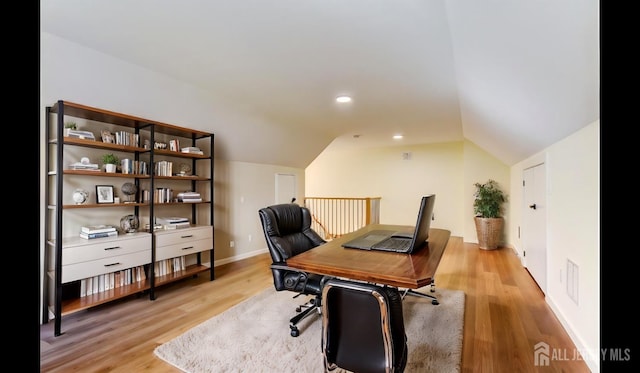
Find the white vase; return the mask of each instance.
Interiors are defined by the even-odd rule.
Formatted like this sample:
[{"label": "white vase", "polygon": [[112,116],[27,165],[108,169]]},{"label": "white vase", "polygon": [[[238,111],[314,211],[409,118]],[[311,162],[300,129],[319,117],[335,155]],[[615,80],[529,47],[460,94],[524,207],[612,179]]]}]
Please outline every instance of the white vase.
[{"label": "white vase", "polygon": [[105,171],[108,173],[115,173],[116,171],[116,167],[118,167],[114,164],[105,164]]}]

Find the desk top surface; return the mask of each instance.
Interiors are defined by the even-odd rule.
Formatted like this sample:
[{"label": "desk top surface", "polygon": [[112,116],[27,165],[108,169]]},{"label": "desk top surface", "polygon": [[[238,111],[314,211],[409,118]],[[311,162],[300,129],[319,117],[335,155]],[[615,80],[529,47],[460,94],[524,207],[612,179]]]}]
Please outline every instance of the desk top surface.
[{"label": "desk top surface", "polygon": [[353,232],[335,239],[313,249],[288,259],[288,266],[314,273],[335,276],[393,286],[415,289],[425,286],[431,283],[450,236],[450,231],[442,229],[430,229],[428,245],[412,254],[406,254],[378,251],[343,248],[341,244],[373,230],[391,230],[413,232],[413,226],[371,224]]}]

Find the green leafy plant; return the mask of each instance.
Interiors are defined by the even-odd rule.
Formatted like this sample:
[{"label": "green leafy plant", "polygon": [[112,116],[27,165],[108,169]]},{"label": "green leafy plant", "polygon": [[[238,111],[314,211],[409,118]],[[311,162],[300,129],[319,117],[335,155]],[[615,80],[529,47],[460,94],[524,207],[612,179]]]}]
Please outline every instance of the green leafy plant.
[{"label": "green leafy plant", "polygon": [[64,128],[75,130],[77,129],[77,127],[76,123],[72,121],[69,121],[64,123]]},{"label": "green leafy plant", "polygon": [[117,165],[119,161],[118,157],[111,153],[106,153],[108,154],[103,155],[102,159],[104,164],[113,164]]},{"label": "green leafy plant", "polygon": [[476,190],[474,194],[475,199],[474,202],[474,212],[477,217],[490,218],[497,218],[501,216],[503,203],[507,201],[507,197],[499,187],[498,183],[494,180],[490,179],[483,184],[479,183],[474,183]]}]

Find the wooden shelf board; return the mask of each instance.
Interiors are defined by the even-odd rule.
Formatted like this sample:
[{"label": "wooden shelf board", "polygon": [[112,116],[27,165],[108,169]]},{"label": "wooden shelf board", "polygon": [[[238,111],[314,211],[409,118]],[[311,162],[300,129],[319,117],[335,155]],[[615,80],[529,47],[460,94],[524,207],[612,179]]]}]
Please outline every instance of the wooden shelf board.
[{"label": "wooden shelf board", "polygon": [[[150,152],[150,149],[146,149],[142,147],[125,145],[112,143],[107,143],[97,140],[84,139],[72,137],[64,137],[62,142],[66,145],[71,145],[87,147],[98,149],[107,149],[126,152],[138,152],[142,153],[146,152]],[[53,143],[57,143],[57,139],[53,139],[49,142]]]},{"label": "wooden shelf board", "polygon": [[147,179],[151,176],[147,174],[135,174],[113,173],[109,173],[102,171],[96,171],[78,170],[66,169],[63,171],[65,175],[75,175],[90,176],[111,177],[134,178],[143,179]]},{"label": "wooden shelf board", "polygon": [[185,153],[177,151],[166,150],[162,149],[155,149],[154,152],[155,155],[163,155],[175,157],[191,158],[200,159],[206,159],[210,158],[210,156],[202,154],[190,153]]},{"label": "wooden shelf board", "polygon": [[63,301],[62,304],[62,316],[83,310],[135,294],[140,293],[151,288],[149,280],[145,280],[136,283],[123,286],[91,295]]},{"label": "wooden shelf board", "polygon": [[161,179],[182,180],[191,180],[202,181],[206,181],[210,180],[209,178],[205,177],[190,175],[192,176],[158,176],[155,176],[155,179]]},{"label": "wooden shelf board", "polygon": [[133,202],[129,203],[119,203],[91,204],[83,204],[63,205],[63,209],[80,209],[87,208],[118,207],[123,207],[144,206],[148,206],[148,203],[142,203]]}]

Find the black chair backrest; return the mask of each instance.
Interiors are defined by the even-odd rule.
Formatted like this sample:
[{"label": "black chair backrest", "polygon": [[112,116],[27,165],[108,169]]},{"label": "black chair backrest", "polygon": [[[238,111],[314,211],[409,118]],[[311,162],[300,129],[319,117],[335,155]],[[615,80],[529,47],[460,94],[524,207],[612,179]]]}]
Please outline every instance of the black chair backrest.
[{"label": "black chair backrest", "polygon": [[292,203],[282,204],[274,205],[260,209],[259,214],[270,253],[273,263],[285,263],[288,258],[301,253],[327,242],[311,229],[311,215],[309,210],[305,207]]},{"label": "black chair backrest", "polygon": [[407,346],[402,307],[402,298],[397,288],[343,280],[334,278],[327,281],[323,287],[322,308],[323,321],[322,346],[325,368],[330,371],[339,368],[360,373],[393,372],[403,372],[406,365],[407,357]]}]

